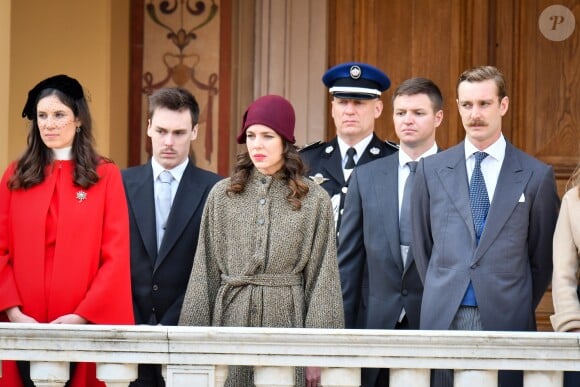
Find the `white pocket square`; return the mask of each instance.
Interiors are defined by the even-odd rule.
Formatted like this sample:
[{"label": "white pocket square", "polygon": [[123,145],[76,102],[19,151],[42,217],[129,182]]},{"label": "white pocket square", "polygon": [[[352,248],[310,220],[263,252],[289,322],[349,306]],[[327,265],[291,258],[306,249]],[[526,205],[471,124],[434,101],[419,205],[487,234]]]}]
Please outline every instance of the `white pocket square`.
[{"label": "white pocket square", "polygon": [[523,193],[522,193],[518,201],[520,203],[526,202],[525,201],[525,197]]}]

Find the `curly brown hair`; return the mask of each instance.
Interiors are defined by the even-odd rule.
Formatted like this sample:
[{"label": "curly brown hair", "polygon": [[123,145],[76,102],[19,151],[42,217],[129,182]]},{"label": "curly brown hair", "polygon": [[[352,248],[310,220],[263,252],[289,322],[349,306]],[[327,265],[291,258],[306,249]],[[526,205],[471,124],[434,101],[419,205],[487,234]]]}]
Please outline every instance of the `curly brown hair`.
[{"label": "curly brown hair", "polygon": [[[283,167],[273,177],[286,181],[290,191],[286,199],[295,211],[301,210],[301,201],[309,191],[309,187],[302,180],[306,172],[306,168],[299,154],[295,145],[282,138],[283,144],[283,150],[282,154],[284,161]],[[230,180],[230,184],[226,191],[229,194],[238,194],[243,192],[254,167],[253,163],[248,152],[238,153],[233,175]]]}]

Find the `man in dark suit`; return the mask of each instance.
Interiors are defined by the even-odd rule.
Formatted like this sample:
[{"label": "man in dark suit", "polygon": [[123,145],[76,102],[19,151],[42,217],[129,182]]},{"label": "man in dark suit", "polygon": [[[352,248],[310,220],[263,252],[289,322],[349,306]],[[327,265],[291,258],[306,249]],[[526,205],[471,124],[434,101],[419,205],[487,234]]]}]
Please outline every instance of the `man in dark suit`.
[{"label": "man in dark suit", "polygon": [[[423,288],[412,257],[408,252],[410,241],[410,212],[402,210],[409,200],[409,190],[412,186],[411,174],[413,174],[418,160],[436,153],[435,134],[443,119],[443,100],[439,88],[430,80],[423,78],[413,78],[405,81],[395,90],[393,97],[393,118],[395,130],[400,141],[400,149],[398,153],[368,163],[356,168],[351,177],[339,237],[338,259],[342,286],[346,328],[356,328],[362,312],[367,314],[361,319],[367,323],[363,328],[374,329],[418,329],[421,300]],[[388,370],[362,369],[362,387],[382,387],[390,385]],[[359,306],[365,264],[368,268],[369,291],[367,309],[362,311]]]},{"label": "man in dark suit", "polygon": [[[501,124],[509,103],[503,76],[494,66],[482,66],[464,72],[459,79],[457,89],[457,103],[466,135],[465,141],[420,163],[417,170],[413,193],[412,224],[414,236],[411,251],[424,285],[420,329],[523,331],[536,330],[536,324],[534,312],[550,281],[552,272],[552,239],[558,212],[559,203],[553,171],[551,167],[517,149],[504,138]],[[499,371],[499,382],[502,387],[522,386],[522,373],[517,371]],[[453,386],[452,372],[433,371],[433,386]]]},{"label": "man in dark suit", "polygon": [[350,175],[354,167],[376,159],[384,157],[397,151],[397,145],[380,140],[374,132],[375,120],[379,118],[383,110],[383,103],[380,98],[382,92],[388,89],[390,85],[390,80],[386,74],[379,69],[368,64],[356,62],[348,62],[334,66],[325,73],[322,79],[332,96],[332,115],[336,129],[337,136],[328,142],[317,142],[306,146],[300,150],[302,158],[309,169],[308,176],[326,190],[331,197],[334,210],[336,230],[338,232]]},{"label": "man in dark suit", "polygon": [[[208,193],[220,177],[213,173],[197,168],[188,157],[191,143],[197,137],[198,129],[199,106],[191,93],[182,88],[165,88],[157,91],[149,97],[149,115],[147,134],[151,138],[153,155],[149,163],[127,169],[122,172],[128,203],[130,222],[132,291],[136,324],[161,325],[177,325],[196,249],[202,212]],[[164,386],[160,365],[139,365],[139,378],[130,385],[136,387],[159,387]]]}]

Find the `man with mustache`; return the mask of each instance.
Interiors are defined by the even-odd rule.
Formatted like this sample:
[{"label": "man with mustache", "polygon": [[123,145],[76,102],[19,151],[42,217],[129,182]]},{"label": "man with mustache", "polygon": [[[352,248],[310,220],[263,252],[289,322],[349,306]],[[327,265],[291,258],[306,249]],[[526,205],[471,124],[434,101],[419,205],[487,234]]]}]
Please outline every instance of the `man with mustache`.
[{"label": "man with mustache", "polygon": [[[129,211],[131,268],[133,305],[136,324],[177,326],[195,254],[202,213],[208,193],[220,177],[214,173],[197,168],[189,158],[191,142],[197,138],[198,130],[199,107],[191,92],[181,88],[165,88],[155,91],[149,98],[149,116],[147,133],[151,140],[153,156],[148,163],[122,171]],[[165,385],[159,365],[139,365],[139,377],[130,387],[161,387]]]},{"label": "man with mustache", "polygon": [[[454,147],[420,161],[416,173],[412,195],[411,213],[413,237],[410,250],[413,256],[424,287],[419,328],[434,330],[530,331],[536,329],[535,311],[551,279],[552,269],[552,238],[558,213],[559,200],[552,168],[513,146],[502,134],[502,117],[507,113],[509,102],[504,77],[494,66],[482,66],[462,72],[457,85],[457,104],[466,134],[465,140]],[[522,385],[522,371],[499,371],[499,387],[515,387]],[[449,370],[433,370],[432,375],[432,386],[453,386],[453,372]]]}]

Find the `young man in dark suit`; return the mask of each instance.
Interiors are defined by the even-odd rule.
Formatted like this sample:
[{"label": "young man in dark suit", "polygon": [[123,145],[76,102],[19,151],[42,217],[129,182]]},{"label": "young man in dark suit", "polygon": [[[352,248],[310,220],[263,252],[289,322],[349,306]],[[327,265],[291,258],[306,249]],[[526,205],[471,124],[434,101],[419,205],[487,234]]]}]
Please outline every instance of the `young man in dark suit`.
[{"label": "young man in dark suit", "polygon": [[[149,163],[122,171],[128,204],[130,220],[132,290],[136,324],[161,325],[177,325],[196,250],[200,221],[208,193],[220,177],[214,173],[197,168],[188,157],[191,143],[198,135],[199,106],[191,93],[183,88],[165,88],[156,91],[149,98],[149,116],[147,134],[151,139],[153,155]],[[132,383],[131,387],[160,387],[165,386],[160,365],[139,365],[139,379]]]},{"label": "young man in dark suit", "polygon": [[[357,321],[366,321],[365,329],[418,329],[421,300],[423,288],[412,257],[408,253],[410,242],[410,227],[409,196],[417,161],[438,151],[435,139],[436,130],[443,120],[443,99],[439,88],[430,80],[423,78],[414,78],[404,81],[393,93],[393,122],[400,141],[400,148],[398,153],[370,162],[355,169],[351,178],[339,235],[338,257],[342,288],[346,328],[357,328]],[[362,387],[383,387],[389,385],[389,370],[362,369]],[[369,291],[367,309],[360,308],[361,286],[366,274],[363,269],[368,266],[368,281]]]}]

